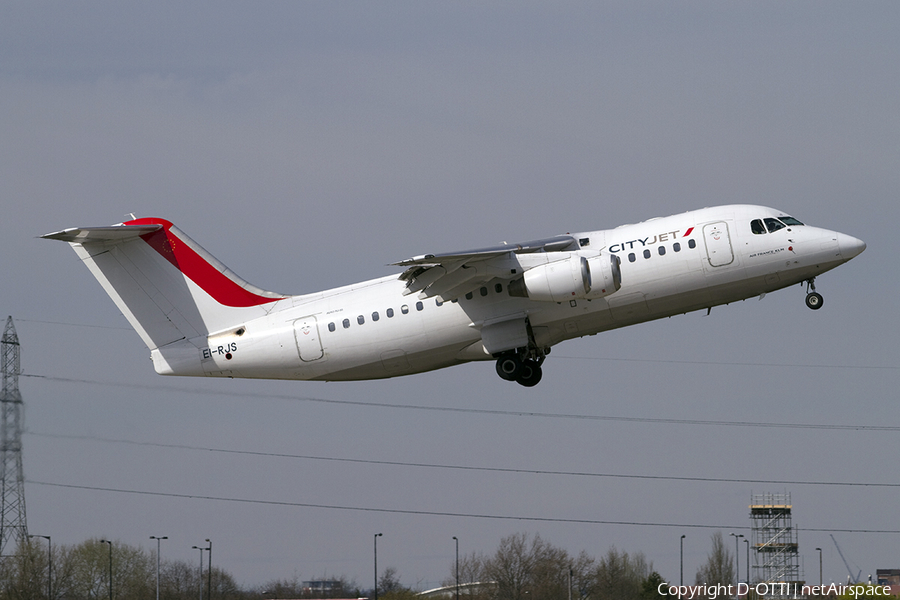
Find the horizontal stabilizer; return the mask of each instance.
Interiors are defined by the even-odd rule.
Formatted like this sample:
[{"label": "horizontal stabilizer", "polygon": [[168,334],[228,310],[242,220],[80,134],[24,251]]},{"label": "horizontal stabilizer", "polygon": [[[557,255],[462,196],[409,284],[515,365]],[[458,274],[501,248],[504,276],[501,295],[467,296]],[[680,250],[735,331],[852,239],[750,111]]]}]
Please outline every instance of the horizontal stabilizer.
[{"label": "horizontal stabilizer", "polygon": [[117,243],[155,232],[163,228],[162,224],[150,224],[152,225],[129,226],[124,225],[82,228],[71,228],[40,236],[41,238],[76,243],[101,243],[108,242]]}]

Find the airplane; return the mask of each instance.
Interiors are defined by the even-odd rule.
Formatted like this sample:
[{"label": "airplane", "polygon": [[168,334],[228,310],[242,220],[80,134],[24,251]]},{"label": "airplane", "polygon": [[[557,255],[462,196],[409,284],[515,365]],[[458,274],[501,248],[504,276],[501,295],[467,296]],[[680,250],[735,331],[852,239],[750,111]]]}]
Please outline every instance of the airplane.
[{"label": "airplane", "polygon": [[70,228],[40,237],[68,242],[147,345],[156,373],[167,375],[338,381],[377,379],[420,373],[473,361],[494,361],[499,377],[531,388],[542,379],[542,364],[554,345],[570,339],[756,297],[797,284],[806,284],[806,306],[819,310],[824,299],[815,289],[815,277],[854,258],[866,249],[866,243],[850,235],[806,225],[781,210],[751,205],[731,205],[702,209],[611,229],[572,233],[516,244],[507,244],[459,252],[421,255],[391,264],[403,272],[316,293],[289,295],[263,290],[241,279],[169,221],[158,218],[136,218],[113,226]]}]

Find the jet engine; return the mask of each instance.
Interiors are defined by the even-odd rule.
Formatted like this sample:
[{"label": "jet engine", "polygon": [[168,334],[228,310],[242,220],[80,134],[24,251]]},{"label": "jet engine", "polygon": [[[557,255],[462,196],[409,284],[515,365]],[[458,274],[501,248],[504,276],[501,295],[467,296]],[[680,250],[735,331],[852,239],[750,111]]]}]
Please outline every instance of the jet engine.
[{"label": "jet engine", "polygon": [[593,257],[588,259],[592,281],[591,290],[587,296],[588,299],[599,298],[607,296],[620,289],[621,285],[621,278],[620,261],[619,256],[612,254]]},{"label": "jet engine", "polygon": [[560,302],[573,299],[587,299],[604,297],[618,290],[621,284],[621,277],[619,267],[619,259],[615,255],[586,257],[579,254],[568,253],[566,258],[533,267],[525,272],[523,278],[511,282],[509,286],[509,295],[514,296],[527,297],[533,300]]}]

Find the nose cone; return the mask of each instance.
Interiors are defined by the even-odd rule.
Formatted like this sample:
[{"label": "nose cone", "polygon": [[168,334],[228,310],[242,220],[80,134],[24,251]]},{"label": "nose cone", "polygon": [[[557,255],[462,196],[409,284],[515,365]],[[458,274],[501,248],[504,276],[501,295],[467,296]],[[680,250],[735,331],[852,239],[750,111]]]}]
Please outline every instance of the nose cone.
[{"label": "nose cone", "polygon": [[837,237],[841,256],[846,260],[850,260],[863,252],[866,248],[866,244],[861,240],[845,234],[838,233]]}]

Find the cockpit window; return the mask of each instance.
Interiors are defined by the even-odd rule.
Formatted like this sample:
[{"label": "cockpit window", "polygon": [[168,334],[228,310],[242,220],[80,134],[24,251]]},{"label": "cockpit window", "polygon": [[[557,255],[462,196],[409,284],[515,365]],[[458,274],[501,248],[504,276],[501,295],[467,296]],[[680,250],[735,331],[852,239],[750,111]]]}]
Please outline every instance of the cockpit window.
[{"label": "cockpit window", "polygon": [[779,219],[788,226],[803,226],[804,224],[798,220],[792,217],[788,216],[783,216]]},{"label": "cockpit window", "polygon": [[773,218],[765,218],[764,221],[770,233],[786,227],[786,225],[777,219]]},{"label": "cockpit window", "polygon": [[757,235],[762,234],[766,234],[767,231],[761,219],[755,219],[750,223],[752,233]]}]

